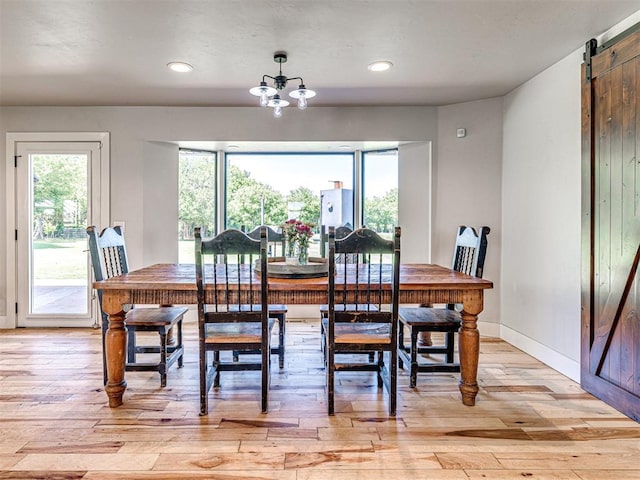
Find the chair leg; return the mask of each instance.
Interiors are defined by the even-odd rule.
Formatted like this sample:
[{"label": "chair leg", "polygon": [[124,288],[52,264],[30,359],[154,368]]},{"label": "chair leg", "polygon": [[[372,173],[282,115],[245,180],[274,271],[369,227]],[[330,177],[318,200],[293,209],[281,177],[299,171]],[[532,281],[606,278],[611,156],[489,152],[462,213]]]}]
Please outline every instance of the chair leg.
[{"label": "chair leg", "polygon": [[325,349],[326,345],[326,332],[324,331],[323,320],[325,317],[322,312],[320,315],[320,326],[321,346],[321,350],[324,358],[326,359],[326,353]]},{"label": "chair leg", "polygon": [[326,358],[327,390],[327,397],[328,415],[334,415],[335,411],[334,401],[335,373],[335,364],[334,351],[331,345],[326,346],[327,351]]},{"label": "chair leg", "polygon": [[207,353],[201,339],[200,351],[199,354],[200,378],[200,415],[206,415],[208,412],[208,399],[207,376],[207,372],[208,368],[207,361]]},{"label": "chair leg", "polygon": [[[398,330],[398,349],[400,350],[404,350],[404,325],[401,323],[399,323]],[[398,354],[398,359],[399,369],[403,369],[404,367],[403,361],[401,356],[399,355]]]},{"label": "chair leg", "polygon": [[218,368],[218,366],[220,362],[220,352],[218,351],[214,351],[213,356],[213,364],[216,370],[215,373],[213,384],[214,387],[219,387],[220,385],[220,372]]},{"label": "chair leg", "polygon": [[279,335],[279,345],[278,349],[279,355],[279,368],[282,369],[284,368],[285,343],[285,336],[286,320],[284,314],[278,315]]},{"label": "chair leg", "polygon": [[377,384],[378,388],[383,388],[384,384],[382,376],[383,371],[384,367],[384,353],[382,352],[378,352],[379,357],[378,355],[377,376]]},{"label": "chair leg", "polygon": [[450,363],[454,363],[454,332],[448,331],[450,332],[446,332],[446,362],[452,364]]},{"label": "chair leg", "polygon": [[176,348],[182,349],[182,353],[180,355],[178,359],[178,368],[182,368],[183,366],[184,354],[183,342],[182,321],[182,317],[178,322],[178,343]]},{"label": "chair leg", "polygon": [[417,382],[418,365],[417,358],[417,348],[418,332],[416,328],[411,327],[410,332],[411,339],[410,356],[411,361],[410,370],[410,387],[415,389]]},{"label": "chair leg", "polygon": [[397,401],[397,361],[398,357],[397,353],[397,349],[393,349],[390,351],[389,360],[390,385],[389,398],[389,415],[395,417],[396,413]]},{"label": "chair leg", "polygon": [[270,338],[265,338],[267,339],[263,339],[262,346],[262,350],[261,354],[262,358],[261,373],[262,377],[261,388],[261,409],[262,413],[268,413],[268,396],[270,375],[269,371],[271,350],[270,352]]},{"label": "chair leg", "polygon": [[102,333],[102,344],[103,378],[103,384],[107,386],[108,380],[107,370],[106,351],[105,347],[106,345],[106,334],[109,325],[108,316],[103,314],[102,317],[102,323],[101,327]]},{"label": "chair leg", "polygon": [[128,363],[135,364],[136,362],[136,348],[135,329],[131,328],[132,327],[127,327],[127,351]]},{"label": "chair leg", "polygon": [[160,374],[161,384],[162,388],[166,387],[167,369],[167,336],[164,331],[159,332],[160,336],[160,361],[158,365],[158,370]]}]

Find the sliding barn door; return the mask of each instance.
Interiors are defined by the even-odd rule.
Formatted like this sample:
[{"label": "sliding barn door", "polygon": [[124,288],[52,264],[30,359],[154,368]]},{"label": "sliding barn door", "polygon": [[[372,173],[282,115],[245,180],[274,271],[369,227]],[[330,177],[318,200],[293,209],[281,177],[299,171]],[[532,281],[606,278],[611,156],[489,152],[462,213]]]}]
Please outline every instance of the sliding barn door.
[{"label": "sliding barn door", "polygon": [[640,32],[626,33],[599,48],[593,39],[587,45],[582,74],[583,251],[581,369],[581,384],[583,388],[632,418],[640,421],[640,301],[638,264],[640,257]]}]

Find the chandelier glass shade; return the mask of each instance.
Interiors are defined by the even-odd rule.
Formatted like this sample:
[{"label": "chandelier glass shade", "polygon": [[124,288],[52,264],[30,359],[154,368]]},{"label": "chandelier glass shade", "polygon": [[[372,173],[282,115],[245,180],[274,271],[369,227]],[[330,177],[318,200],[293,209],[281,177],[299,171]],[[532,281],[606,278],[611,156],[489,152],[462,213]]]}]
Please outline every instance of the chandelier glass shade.
[{"label": "chandelier glass shade", "polygon": [[[258,86],[254,87],[249,90],[250,94],[260,97],[260,106],[264,107],[268,106],[273,108],[274,117],[279,118],[282,114],[282,109],[289,105],[288,101],[281,98],[280,93],[286,86],[289,81],[296,80],[300,81],[298,88],[289,92],[289,96],[297,100],[297,105],[300,110],[306,109],[308,104],[307,100],[315,96],[316,92],[307,88],[304,84],[302,77],[287,77],[282,74],[282,63],[287,62],[287,54],[284,52],[275,52],[273,61],[279,64],[279,73],[277,76],[263,75],[263,79]],[[268,86],[266,79],[272,79],[274,86]]]}]

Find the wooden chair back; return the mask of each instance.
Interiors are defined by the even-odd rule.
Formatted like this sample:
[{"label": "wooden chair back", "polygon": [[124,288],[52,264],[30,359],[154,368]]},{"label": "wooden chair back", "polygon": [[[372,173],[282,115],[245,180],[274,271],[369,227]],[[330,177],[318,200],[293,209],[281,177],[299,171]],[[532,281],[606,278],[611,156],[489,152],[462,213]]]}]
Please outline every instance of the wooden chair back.
[{"label": "wooden chair back", "polygon": [[[129,270],[124,236],[120,226],[104,228],[100,234],[95,226],[89,226],[86,230],[89,240],[89,248],[94,276],[95,281],[100,281],[127,273]],[[103,294],[101,289],[97,291],[102,320],[103,337],[108,327],[108,317],[102,310],[102,302]]]},{"label": "wooden chair back", "polygon": [[255,240],[260,240],[261,229],[265,227],[267,232],[267,253],[269,257],[280,256],[285,256],[285,238],[283,233],[279,232],[268,226],[258,226],[246,234],[246,235]]},{"label": "wooden chair back", "polygon": [[[321,257],[326,258],[328,247],[328,236],[327,227],[322,224],[320,234],[320,253]],[[335,228],[335,239],[338,240],[344,238],[353,232],[353,228],[349,225],[342,225]],[[339,255],[336,259],[336,263],[344,263],[345,257],[344,255]],[[353,259],[353,254],[350,260],[354,260],[350,263],[354,263],[357,261],[357,257]]]},{"label": "wooden chair back", "polygon": [[[264,413],[268,410],[269,369],[271,323],[268,312],[267,269],[267,227],[260,227],[260,240],[254,240],[239,230],[233,229],[226,230],[210,240],[202,240],[199,227],[195,229],[195,251],[198,315],[200,382],[200,415],[208,413],[208,392],[212,386],[220,386],[220,371],[251,370],[262,370],[261,391],[261,408]],[[260,362],[226,361],[219,355],[223,352],[252,352],[260,355]],[[213,360],[208,360],[208,352],[213,352]],[[259,274],[256,276],[256,260],[259,266]]]},{"label": "wooden chair back", "polygon": [[89,239],[89,246],[94,274],[95,280],[100,281],[129,272],[127,256],[124,237],[120,226],[106,228],[99,234],[95,226],[91,226],[86,229]]},{"label": "wooden chair back", "polygon": [[457,233],[453,256],[452,268],[457,271],[476,277],[482,278],[483,270],[487,247],[487,236],[490,232],[490,228],[486,226],[481,227],[478,234],[473,227],[459,226]]},{"label": "wooden chair back", "polygon": [[[257,313],[261,315],[264,309],[265,323],[268,319],[267,310],[267,227],[261,227],[261,235],[259,240],[255,240],[239,230],[229,228],[210,240],[202,240],[199,227],[195,229],[195,244],[196,280],[198,292],[198,304],[205,321],[213,321],[207,316],[211,313],[226,313],[237,309],[240,317],[247,313],[249,317],[255,316],[255,309],[260,308]],[[260,264],[258,280],[256,282],[256,259]],[[214,288],[205,293],[205,285],[210,282]],[[243,275],[248,281],[245,285],[242,281]],[[244,311],[248,308],[249,312]]]},{"label": "wooden chair back", "polygon": [[[364,227],[352,232],[342,239],[336,239],[334,227],[329,227],[329,312],[337,304],[343,304],[343,310],[335,313],[335,321],[351,321],[356,319],[360,321],[364,318],[363,310],[370,314],[372,321],[382,320],[386,322],[392,321],[391,315],[397,317],[399,282],[400,248],[400,228],[396,227],[393,240],[385,240],[374,231]],[[340,263],[335,259],[341,255],[347,258],[351,256],[360,259],[358,264]],[[390,278],[383,268],[384,258],[391,256],[392,271]],[[390,284],[392,292],[390,303],[383,301],[386,287]],[[355,289],[346,288],[349,282],[355,282]],[[389,311],[385,312],[380,311],[386,302]],[[349,309],[345,306],[353,304]]]},{"label": "wooden chair back", "polygon": [[[474,228],[465,226],[459,226],[457,232],[453,255],[452,269],[473,276],[482,278],[487,248],[487,236],[490,232],[490,228],[486,226],[481,226],[478,234]],[[446,308],[450,310],[456,309],[454,304],[448,304]]]}]

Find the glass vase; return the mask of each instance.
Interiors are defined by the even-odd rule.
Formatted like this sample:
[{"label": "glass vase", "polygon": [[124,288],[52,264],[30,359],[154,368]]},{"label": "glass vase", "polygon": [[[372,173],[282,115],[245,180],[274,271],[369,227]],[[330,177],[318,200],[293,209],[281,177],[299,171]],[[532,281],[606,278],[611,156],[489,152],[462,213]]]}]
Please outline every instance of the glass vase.
[{"label": "glass vase", "polygon": [[299,260],[299,254],[297,246],[295,242],[288,241],[286,244],[285,257],[285,264],[298,264]]},{"label": "glass vase", "polygon": [[308,246],[300,246],[299,249],[298,259],[298,263],[301,265],[307,265],[308,263]]}]

